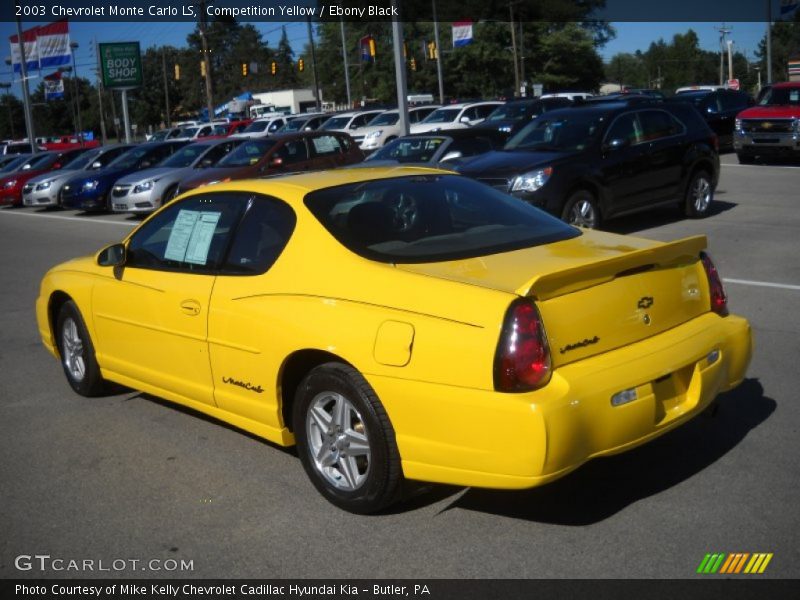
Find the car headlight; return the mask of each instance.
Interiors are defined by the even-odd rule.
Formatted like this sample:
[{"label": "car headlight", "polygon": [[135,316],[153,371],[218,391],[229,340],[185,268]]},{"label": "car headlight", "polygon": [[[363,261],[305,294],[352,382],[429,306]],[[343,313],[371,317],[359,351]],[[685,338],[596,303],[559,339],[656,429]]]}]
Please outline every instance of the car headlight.
[{"label": "car headlight", "polygon": [[140,184],[136,185],[133,190],[134,195],[135,194],[147,191],[152,190],[154,183],[153,179]]},{"label": "car headlight", "polygon": [[88,181],[84,182],[83,187],[84,190],[89,191],[94,190],[97,186],[99,181],[95,180],[91,180],[93,181]]},{"label": "car headlight", "polygon": [[738,118],[736,119],[735,120],[735,130],[740,131],[742,130],[742,120]]},{"label": "car headlight", "polygon": [[548,167],[526,173],[516,177],[512,182],[511,191],[516,191],[533,192],[544,186],[548,181],[553,171],[552,167]]},{"label": "car headlight", "polygon": [[510,127],[512,126],[505,125],[499,127],[499,131],[507,133],[510,133],[512,128]]},{"label": "car headlight", "polygon": [[382,130],[376,130],[378,131],[373,131],[366,134],[365,139],[372,139],[380,137],[383,132]]},{"label": "car headlight", "polygon": [[51,187],[52,181],[43,181],[45,182],[41,182],[35,186],[35,190],[37,191],[41,191],[49,189]]},{"label": "car headlight", "polygon": [[10,180],[6,182],[5,182],[3,186],[4,189],[8,189],[12,188],[16,185],[17,181],[15,180]]}]

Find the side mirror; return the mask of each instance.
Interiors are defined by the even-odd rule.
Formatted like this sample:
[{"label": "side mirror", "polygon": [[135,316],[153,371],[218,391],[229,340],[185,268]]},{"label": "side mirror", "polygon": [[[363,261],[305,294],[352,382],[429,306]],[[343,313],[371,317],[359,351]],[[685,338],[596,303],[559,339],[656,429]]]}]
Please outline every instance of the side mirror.
[{"label": "side mirror", "polygon": [[109,266],[114,267],[121,266],[125,263],[126,255],[126,249],[124,244],[119,243],[107,247],[100,251],[97,256],[97,264],[100,266]]},{"label": "side mirror", "polygon": [[149,168],[152,164],[152,162],[148,160],[145,160],[140,163],[140,168],[142,169]]},{"label": "side mirror", "polygon": [[99,169],[103,167],[103,164],[99,161],[94,161],[91,165],[91,169]]},{"label": "side mirror", "polygon": [[211,167],[214,163],[213,159],[208,158],[206,158],[201,161],[199,168],[206,168]]},{"label": "side mirror", "polygon": [[463,123],[467,124],[470,123],[470,120],[468,116],[463,116],[458,120],[462,123]]},{"label": "side mirror", "polygon": [[622,138],[617,138],[609,141],[604,147],[608,150],[617,150],[629,146],[630,144],[629,140]]}]

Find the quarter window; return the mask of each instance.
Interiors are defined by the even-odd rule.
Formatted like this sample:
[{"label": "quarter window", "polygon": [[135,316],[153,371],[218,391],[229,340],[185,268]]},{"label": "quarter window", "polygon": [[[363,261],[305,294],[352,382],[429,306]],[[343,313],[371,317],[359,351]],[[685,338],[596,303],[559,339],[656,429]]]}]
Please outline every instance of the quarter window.
[{"label": "quarter window", "polygon": [[677,134],[680,130],[678,124],[672,116],[663,111],[646,111],[640,114],[645,141],[651,141]]},{"label": "quarter window", "polygon": [[264,273],[272,266],[287,244],[296,223],[295,214],[289,206],[279,200],[266,197],[255,196],[250,202],[249,207],[236,231],[231,249],[222,271],[227,274],[248,275]]}]

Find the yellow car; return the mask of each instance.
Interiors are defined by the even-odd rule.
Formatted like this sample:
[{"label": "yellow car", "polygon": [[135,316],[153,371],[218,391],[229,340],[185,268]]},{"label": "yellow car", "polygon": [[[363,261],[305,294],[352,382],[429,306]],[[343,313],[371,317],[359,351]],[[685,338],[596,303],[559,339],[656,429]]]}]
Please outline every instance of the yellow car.
[{"label": "yellow car", "polygon": [[334,171],[206,186],[173,201],[146,220],[121,243],[55,267],[45,275],[36,306],[40,338],[61,363],[71,387],[80,395],[100,395],[111,381],[183,404],[281,445],[297,445],[302,464],[317,489],[339,508],[362,513],[377,510],[398,499],[403,479],[495,488],[529,488],[559,478],[591,458],[628,450],[697,416],[718,394],[741,383],[752,353],[749,322],[728,312],[720,277],[706,253],[704,236],[665,243],[578,229],[479,182],[436,169],[397,167]]}]

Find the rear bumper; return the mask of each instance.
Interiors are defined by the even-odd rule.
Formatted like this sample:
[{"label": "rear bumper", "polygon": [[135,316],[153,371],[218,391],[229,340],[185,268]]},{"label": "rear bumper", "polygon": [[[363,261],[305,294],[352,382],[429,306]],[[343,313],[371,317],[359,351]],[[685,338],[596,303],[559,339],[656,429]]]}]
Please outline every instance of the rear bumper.
[{"label": "rear bumper", "polygon": [[[743,379],[753,350],[749,322],[739,317],[707,314],[643,341],[558,368],[546,388],[527,394],[508,394],[381,377],[368,377],[385,406],[394,427],[406,478],[469,486],[501,488],[529,488],[557,479],[594,457],[618,453],[644,443],[676,427],[700,413],[720,393],[737,386]],[[635,388],[637,399],[619,406],[611,406],[611,397],[618,392]],[[717,359],[709,362],[709,354],[718,351]]]}]

